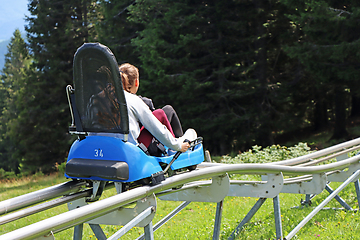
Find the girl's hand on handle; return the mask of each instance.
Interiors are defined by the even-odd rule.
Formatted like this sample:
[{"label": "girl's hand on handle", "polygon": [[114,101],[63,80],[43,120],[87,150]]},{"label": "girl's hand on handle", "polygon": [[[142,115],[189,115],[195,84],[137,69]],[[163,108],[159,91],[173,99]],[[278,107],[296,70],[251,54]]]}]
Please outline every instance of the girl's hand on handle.
[{"label": "girl's hand on handle", "polygon": [[186,152],[190,147],[190,145],[188,141],[184,141],[186,142],[183,142],[181,146],[181,150],[179,151],[183,152]]}]

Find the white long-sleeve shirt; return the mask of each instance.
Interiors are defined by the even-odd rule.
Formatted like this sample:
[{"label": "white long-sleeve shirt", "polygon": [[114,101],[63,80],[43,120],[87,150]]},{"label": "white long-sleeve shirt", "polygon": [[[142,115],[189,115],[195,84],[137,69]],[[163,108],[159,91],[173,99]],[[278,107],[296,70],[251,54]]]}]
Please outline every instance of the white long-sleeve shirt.
[{"label": "white long-sleeve shirt", "polygon": [[179,151],[181,150],[181,142],[171,134],[171,133],[152,113],[148,106],[144,102],[141,98],[134,94],[124,91],[125,98],[126,100],[129,118],[129,131],[130,129],[129,137],[129,141],[137,145],[137,138],[139,137],[140,131],[139,122],[159,141],[166,146],[174,150]]},{"label": "white long-sleeve shirt", "polygon": [[[139,137],[140,133],[140,128],[139,123],[141,123],[156,139],[169,148],[176,151],[181,151],[181,144],[180,140],[174,137],[171,133],[152,113],[148,106],[144,102],[141,98],[134,94],[124,91],[128,111],[129,123],[129,134],[128,141],[136,145],[138,144],[137,138]],[[89,135],[95,135],[117,137],[123,139],[123,134],[115,133],[89,133]]]}]

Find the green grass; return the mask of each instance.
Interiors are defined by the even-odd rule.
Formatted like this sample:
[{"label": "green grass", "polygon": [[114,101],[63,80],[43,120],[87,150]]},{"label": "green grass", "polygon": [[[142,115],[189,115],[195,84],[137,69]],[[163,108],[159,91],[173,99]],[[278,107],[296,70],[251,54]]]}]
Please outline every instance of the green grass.
[{"label": "green grass", "polygon": [[[206,203],[192,202],[185,209],[154,233],[155,239],[211,239],[212,235],[216,208],[216,203]],[[351,211],[335,210],[330,209],[321,211],[300,230],[294,239],[360,239],[359,213]],[[300,206],[300,202],[306,195],[288,194],[280,194],[280,199],[283,233],[285,237],[308,213],[329,195],[324,192],[314,198],[312,206],[308,207],[292,208]],[[236,239],[272,239],[276,238],[272,199],[267,199],[265,203],[239,234]],[[61,174],[1,182],[0,201],[67,181]],[[245,197],[226,197],[224,201],[221,229],[221,239],[226,239],[252,207],[258,199]],[[0,234],[2,234],[56,215],[67,211],[67,207],[64,205],[0,226]],[[178,206],[181,202],[164,201],[157,199],[157,211],[153,223],[154,224]],[[339,194],[353,208],[358,208],[354,187],[352,183]],[[135,239],[143,233],[143,228],[134,228],[121,239]],[[73,229],[69,229],[55,234],[55,239],[72,239]],[[119,230],[122,226],[109,226],[101,225],[104,232],[109,236]],[[86,223],[84,227],[83,239],[96,239],[89,227]],[[337,208],[341,206],[333,199],[326,207]],[[104,192],[103,197],[107,197],[115,194],[115,190],[111,189]],[[334,190],[340,183],[331,183]]]}]

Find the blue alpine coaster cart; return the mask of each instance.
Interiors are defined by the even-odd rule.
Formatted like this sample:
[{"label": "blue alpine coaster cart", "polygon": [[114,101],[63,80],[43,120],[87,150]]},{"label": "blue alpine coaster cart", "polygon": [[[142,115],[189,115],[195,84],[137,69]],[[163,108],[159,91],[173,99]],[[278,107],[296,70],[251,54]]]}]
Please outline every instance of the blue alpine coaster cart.
[{"label": "blue alpine coaster cart", "polygon": [[128,186],[143,184],[157,184],[164,180],[166,176],[170,176],[178,171],[185,169],[194,170],[198,164],[204,160],[204,153],[201,136],[190,143],[191,147],[186,153],[164,154],[159,157],[147,155],[141,148],[127,141],[129,130],[128,112],[117,61],[110,49],[99,43],[85,43],[75,52],[73,66],[73,88],[70,84],[66,88],[72,120],[69,132],[78,136],[70,148],[66,165],[65,176],[72,179],[85,180],[91,182],[105,182],[109,181],[127,183]]}]

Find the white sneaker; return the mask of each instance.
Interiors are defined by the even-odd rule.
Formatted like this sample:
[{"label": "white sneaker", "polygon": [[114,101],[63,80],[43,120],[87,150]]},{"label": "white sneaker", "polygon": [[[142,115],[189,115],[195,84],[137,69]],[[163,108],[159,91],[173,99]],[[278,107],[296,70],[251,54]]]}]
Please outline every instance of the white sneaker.
[{"label": "white sneaker", "polygon": [[196,139],[197,138],[197,134],[195,130],[191,128],[187,129],[183,136],[179,137],[178,139],[182,142],[187,139],[187,140],[192,141]]}]

